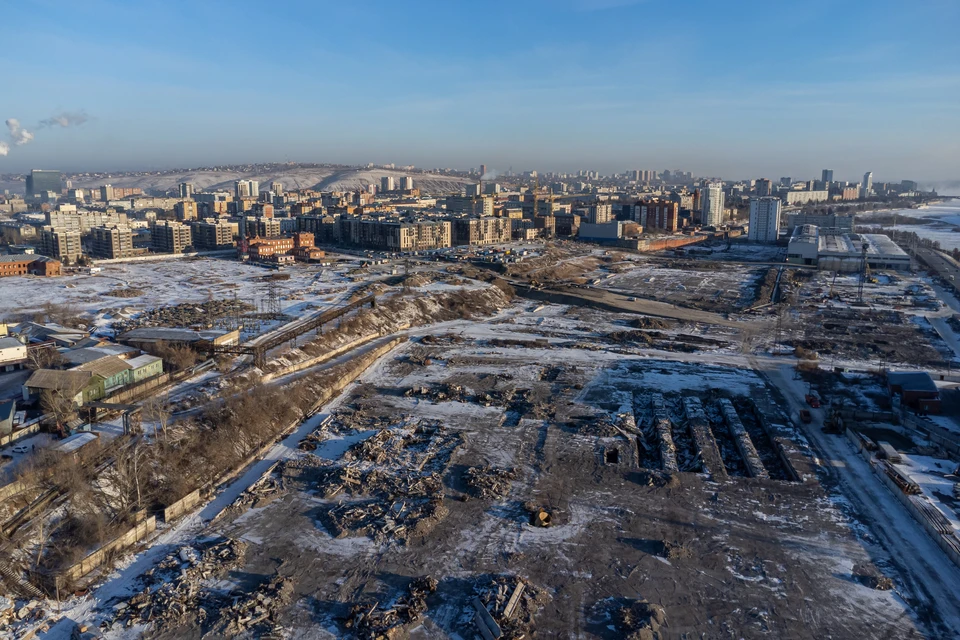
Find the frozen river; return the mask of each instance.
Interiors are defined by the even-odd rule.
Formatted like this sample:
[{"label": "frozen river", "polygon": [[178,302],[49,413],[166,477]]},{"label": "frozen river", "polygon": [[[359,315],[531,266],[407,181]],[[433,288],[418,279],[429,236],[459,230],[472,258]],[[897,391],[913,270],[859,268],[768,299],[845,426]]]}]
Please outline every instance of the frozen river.
[{"label": "frozen river", "polygon": [[[938,241],[942,249],[950,251],[955,248],[960,248],[960,200],[954,199],[922,209],[905,209],[881,212],[885,214],[895,213],[915,218],[929,219],[929,224],[923,225],[904,225],[899,228],[917,233],[920,237]],[[868,215],[858,216],[857,224],[870,224],[870,219]]]}]

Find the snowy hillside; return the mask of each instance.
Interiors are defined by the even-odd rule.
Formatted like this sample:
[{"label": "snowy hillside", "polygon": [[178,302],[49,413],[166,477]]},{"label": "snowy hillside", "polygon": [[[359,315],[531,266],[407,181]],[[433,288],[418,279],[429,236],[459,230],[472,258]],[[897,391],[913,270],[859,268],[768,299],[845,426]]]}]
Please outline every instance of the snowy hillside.
[{"label": "snowy hillside", "polygon": [[[95,188],[108,183],[116,187],[143,189],[145,193],[161,194],[168,192],[175,192],[179,183],[188,182],[194,184],[196,189],[232,191],[234,181],[244,179],[259,180],[262,189],[267,189],[272,181],[280,181],[286,189],[313,189],[327,191],[354,190],[373,184],[379,185],[381,176],[393,176],[398,184],[401,177],[410,175],[414,180],[414,185],[426,194],[445,194],[459,192],[466,181],[461,178],[425,173],[411,173],[395,170],[338,167],[334,166],[304,167],[294,165],[289,167],[277,166],[269,171],[201,170],[168,171],[164,173],[72,179],[73,186],[79,188]],[[13,193],[23,193],[24,182],[0,182],[0,189],[8,189]]]}]

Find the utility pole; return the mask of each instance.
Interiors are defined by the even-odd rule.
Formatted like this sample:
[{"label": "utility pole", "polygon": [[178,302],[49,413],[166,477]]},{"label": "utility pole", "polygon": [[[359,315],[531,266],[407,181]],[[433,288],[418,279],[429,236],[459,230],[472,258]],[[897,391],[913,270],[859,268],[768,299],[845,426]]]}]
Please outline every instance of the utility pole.
[{"label": "utility pole", "polygon": [[867,254],[867,247],[866,243],[863,243],[861,249],[861,258],[859,274],[859,279],[857,297],[858,304],[863,304],[863,291],[866,280]]}]

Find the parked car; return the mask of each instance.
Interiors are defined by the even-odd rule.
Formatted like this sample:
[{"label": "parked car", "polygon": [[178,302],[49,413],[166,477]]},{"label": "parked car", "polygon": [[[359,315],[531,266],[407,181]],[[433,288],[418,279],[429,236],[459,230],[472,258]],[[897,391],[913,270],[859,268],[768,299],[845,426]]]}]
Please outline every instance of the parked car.
[{"label": "parked car", "polygon": [[819,397],[815,394],[808,394],[804,397],[809,406],[813,408],[820,408],[820,401]]},{"label": "parked car", "polygon": [[812,415],[810,411],[806,409],[801,409],[799,413],[801,421],[804,423],[812,423]]},{"label": "parked car", "polygon": [[16,453],[23,454],[28,452],[29,448],[25,445],[18,445],[20,446],[16,446],[12,449],[14,453]]}]

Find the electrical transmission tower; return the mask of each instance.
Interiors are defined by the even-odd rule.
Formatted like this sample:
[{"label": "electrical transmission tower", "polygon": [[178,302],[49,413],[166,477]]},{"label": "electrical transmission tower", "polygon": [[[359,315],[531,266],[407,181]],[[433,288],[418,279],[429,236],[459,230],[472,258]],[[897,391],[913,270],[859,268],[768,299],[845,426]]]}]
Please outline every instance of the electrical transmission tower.
[{"label": "electrical transmission tower", "polygon": [[277,284],[272,280],[267,289],[266,295],[264,299],[264,312],[271,320],[277,320],[282,316],[279,291]]}]

